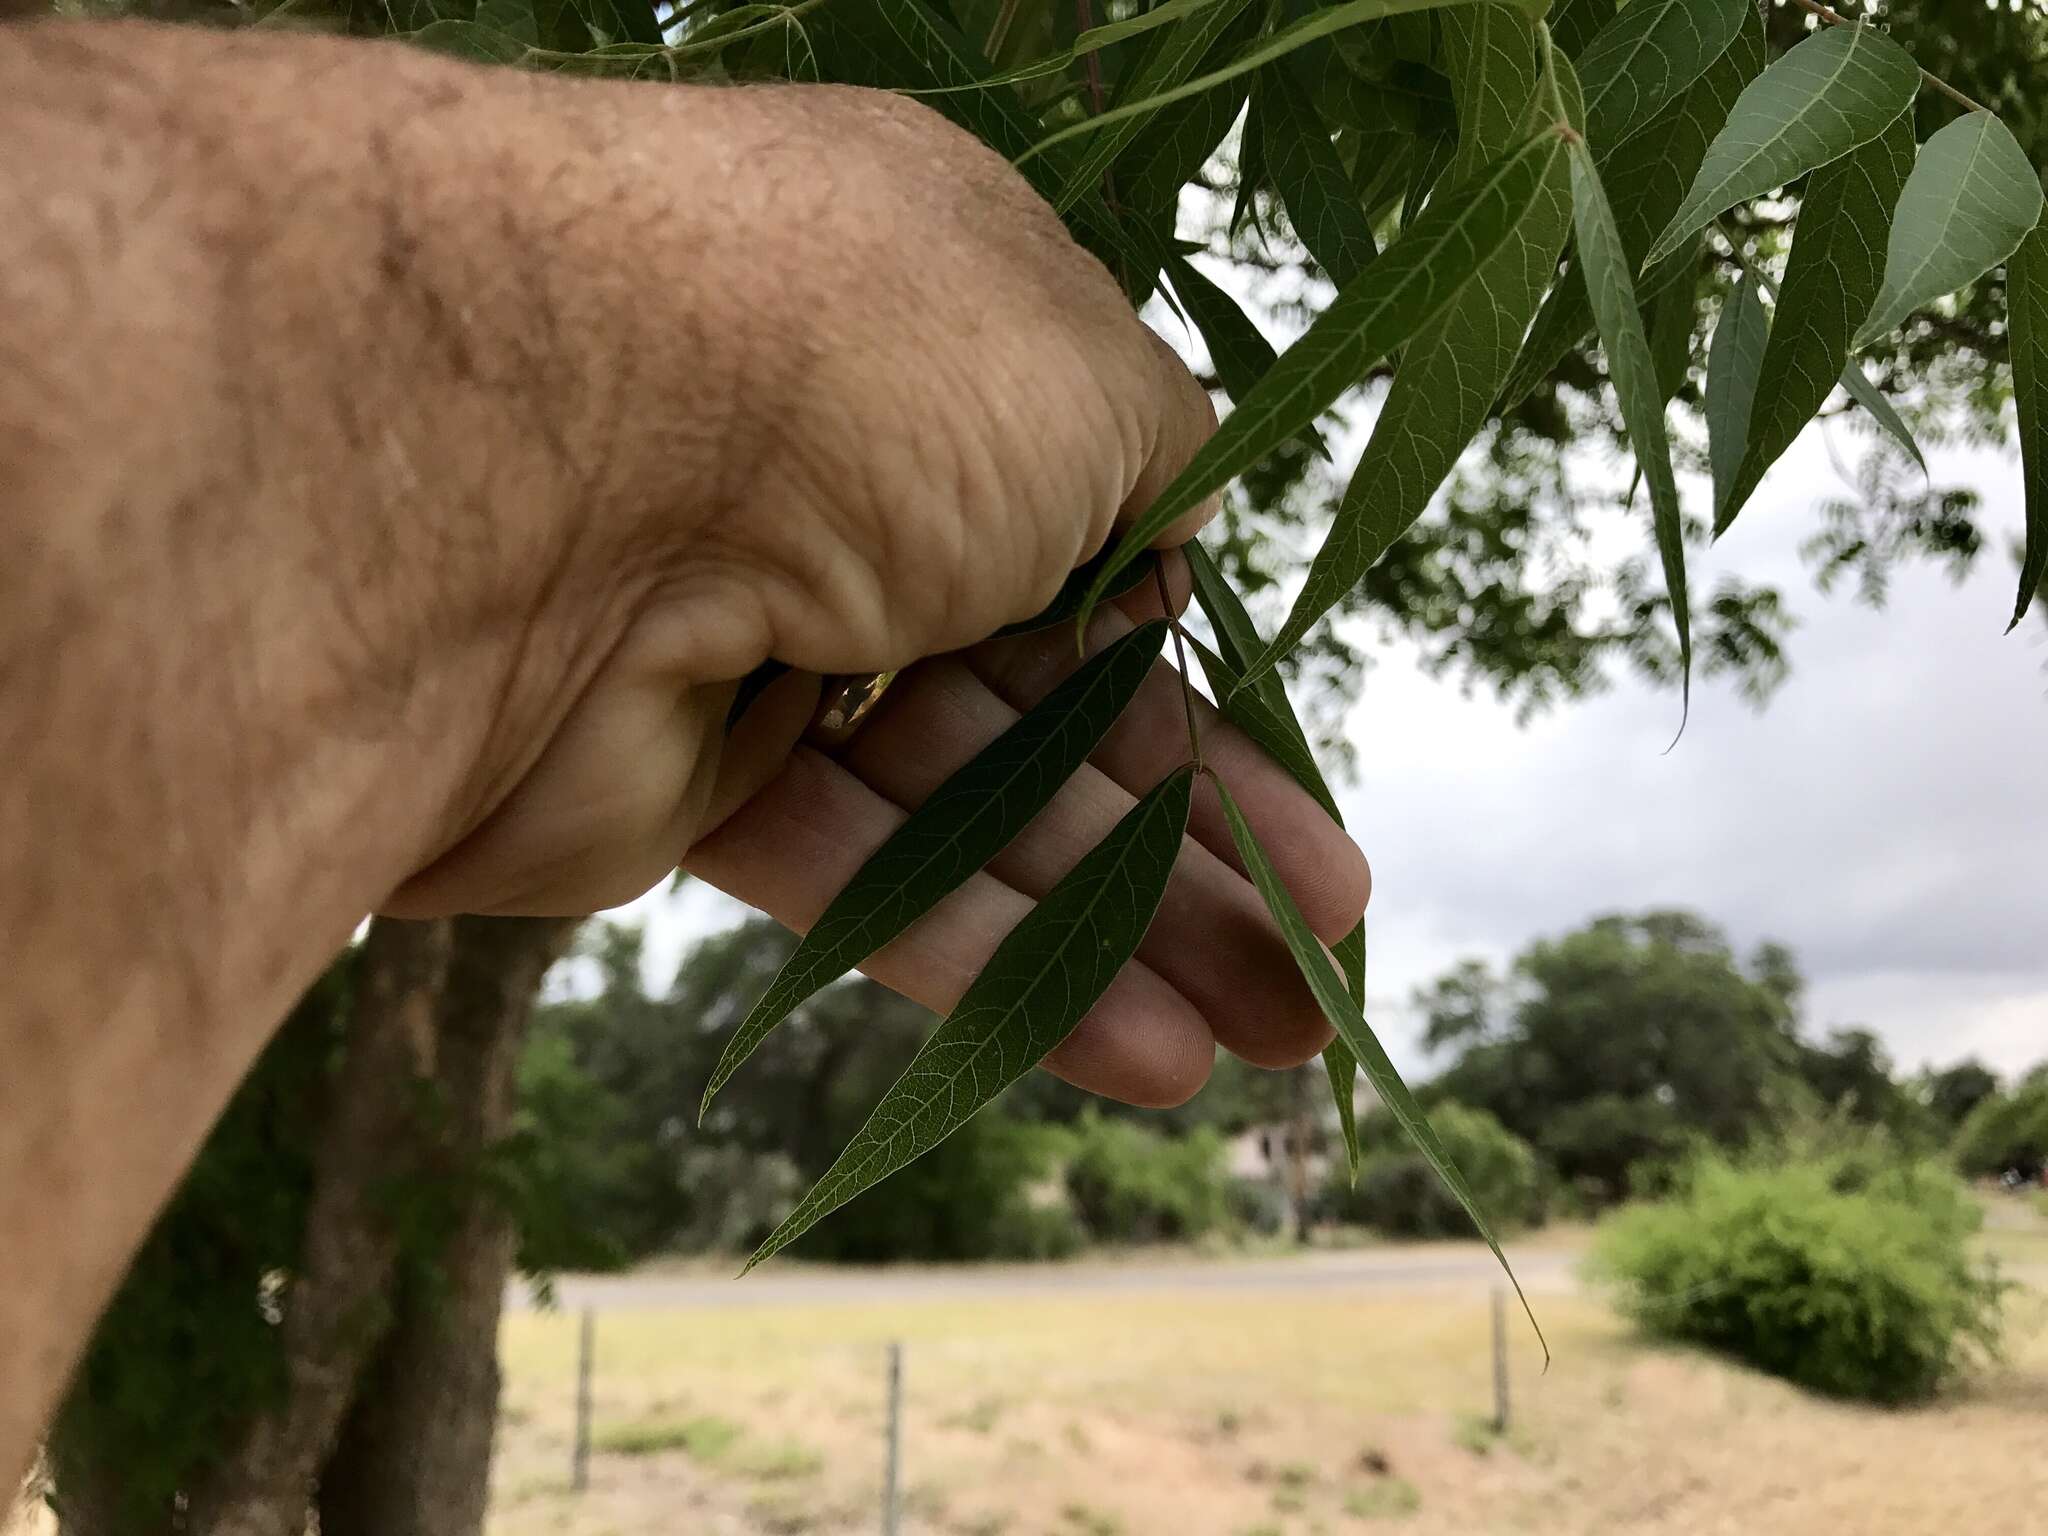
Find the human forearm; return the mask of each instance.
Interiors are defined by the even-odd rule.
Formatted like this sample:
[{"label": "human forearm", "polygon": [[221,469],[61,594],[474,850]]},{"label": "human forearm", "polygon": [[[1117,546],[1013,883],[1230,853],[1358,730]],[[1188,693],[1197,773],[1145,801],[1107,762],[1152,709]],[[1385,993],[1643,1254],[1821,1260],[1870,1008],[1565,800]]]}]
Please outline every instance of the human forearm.
[{"label": "human forearm", "polygon": [[24,1446],[128,1249],[276,1019],[364,913],[489,811],[611,646],[633,610],[633,541],[654,512],[686,521],[709,480],[727,362],[674,337],[657,353],[638,332],[630,241],[622,248],[602,103],[574,93],[547,110],[511,101],[532,86],[391,49],[386,69],[347,68],[361,47],[127,27],[42,26],[0,31],[0,480],[9,549],[0,562],[0,849],[0,972],[9,978],[0,1102],[0,1476]]}]

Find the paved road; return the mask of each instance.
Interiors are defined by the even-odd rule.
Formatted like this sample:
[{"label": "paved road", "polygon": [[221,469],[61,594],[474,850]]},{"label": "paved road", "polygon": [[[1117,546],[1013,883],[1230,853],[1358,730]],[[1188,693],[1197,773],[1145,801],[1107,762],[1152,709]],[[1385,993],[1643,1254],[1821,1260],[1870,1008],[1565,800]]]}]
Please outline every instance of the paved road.
[{"label": "paved road", "polygon": [[[910,1300],[1168,1291],[1237,1293],[1304,1290],[1401,1292],[1482,1291],[1500,1282],[1500,1270],[1484,1246],[1460,1244],[1379,1248],[1254,1260],[1110,1261],[1053,1265],[874,1268],[795,1267],[758,1273],[743,1280],[705,1270],[645,1271],[616,1276],[564,1276],[555,1283],[557,1301],[563,1308],[707,1308],[905,1301]],[[1516,1274],[1530,1293],[1573,1292],[1580,1249],[1544,1246],[1513,1252]],[[523,1289],[515,1288],[514,1305],[529,1305]]]}]

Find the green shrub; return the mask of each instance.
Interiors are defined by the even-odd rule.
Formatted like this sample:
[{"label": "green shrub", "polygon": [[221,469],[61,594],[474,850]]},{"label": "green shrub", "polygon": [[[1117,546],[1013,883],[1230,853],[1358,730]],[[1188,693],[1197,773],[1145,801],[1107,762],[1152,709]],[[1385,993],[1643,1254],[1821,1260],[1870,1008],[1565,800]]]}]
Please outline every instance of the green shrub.
[{"label": "green shrub", "polygon": [[1608,1224],[1596,1243],[1592,1268],[1614,1289],[1621,1309],[1648,1332],[1721,1350],[1816,1391],[1886,1403],[1926,1397],[1953,1376],[1975,1350],[1996,1348],[2002,1286],[1967,1250],[1980,1213],[1953,1175],[1924,1161],[1875,1167],[1867,1156],[1814,1155],[1775,1167],[1708,1157],[1693,1164],[1677,1195],[1662,1203],[1625,1209]]},{"label": "green shrub", "polygon": [[2011,1093],[1996,1092],[1978,1103],[1958,1128],[1954,1149],[1957,1164],[1966,1174],[1991,1177],[2013,1169],[2028,1177],[2038,1177],[2048,1154],[2048,1080],[2025,1083]]},{"label": "green shrub", "polygon": [[953,1261],[1060,1257],[1081,1245],[1072,1216],[1061,1208],[1036,1205],[1033,1186],[1050,1180],[1068,1135],[1063,1129],[1024,1122],[999,1114],[980,1115],[897,1175],[868,1190],[812,1230],[793,1251],[812,1258],[865,1263],[910,1260]]},{"label": "green shrub", "polygon": [[[1477,1229],[1424,1157],[1409,1142],[1391,1115],[1369,1115],[1360,1126],[1362,1164],[1355,1186],[1340,1159],[1333,1167],[1318,1207],[1320,1217],[1364,1225],[1395,1235],[1415,1237],[1473,1236]],[[1540,1224],[1545,1214],[1545,1173],[1533,1149],[1486,1111],[1446,1100],[1429,1109],[1430,1122],[1494,1226],[1508,1228]]]},{"label": "green shrub", "polygon": [[1105,1117],[1090,1111],[1077,1122],[1065,1175],[1066,1190],[1083,1228],[1096,1240],[1131,1243],[1182,1240],[1202,1235],[1226,1223],[1229,1203],[1220,1138],[1209,1128],[1200,1128],[1181,1138],[1166,1138],[1131,1120]]}]

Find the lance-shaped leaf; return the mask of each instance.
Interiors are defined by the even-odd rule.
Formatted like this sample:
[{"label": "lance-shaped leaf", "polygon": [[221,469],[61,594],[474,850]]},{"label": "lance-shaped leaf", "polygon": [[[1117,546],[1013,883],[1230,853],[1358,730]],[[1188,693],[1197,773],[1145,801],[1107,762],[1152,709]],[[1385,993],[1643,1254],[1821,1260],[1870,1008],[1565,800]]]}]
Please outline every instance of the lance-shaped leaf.
[{"label": "lance-shaped leaf", "polygon": [[[1925,458],[1910,430],[1888,399],[1863,372],[1856,360],[1852,358],[1845,367],[1838,382],[1855,402],[1871,414],[1881,428],[1899,444],[1925,473],[1927,469]],[[1752,262],[1740,244],[1731,238],[1731,249],[1750,280],[1762,294],[1776,301],[1778,294],[1777,286],[1767,273]]]},{"label": "lance-shaped leaf", "polygon": [[1353,279],[1378,253],[1370,222],[1354,196],[1346,170],[1308,92],[1286,60],[1262,72],[1260,87],[1265,168],[1298,236],[1316,262],[1340,287]]},{"label": "lance-shaped leaf", "polygon": [[[1408,345],[1366,448],[1287,620],[1249,670],[1252,677],[1265,677],[1324,613],[1340,601],[1422,513],[1469,443],[1485,424],[1556,266],[1571,224],[1571,186],[1565,156],[1552,156],[1533,200],[1504,243],[1476,271],[1466,299]],[[1489,63],[1497,75],[1491,91],[1517,91],[1528,78],[1503,39],[1511,19],[1504,13],[1487,38],[1474,27],[1446,29],[1454,56],[1469,49],[1476,55],[1461,93],[1461,109],[1483,85],[1476,77]],[[1498,132],[1498,113],[1476,108],[1466,117],[1468,136]],[[1578,105],[1568,62],[1556,59],[1568,113]],[[1517,126],[1526,129],[1532,106],[1526,96],[1517,105]],[[1523,36],[1533,50],[1533,31]]]},{"label": "lance-shaped leaf", "polygon": [[1755,8],[1750,0],[1633,0],[1600,31],[1576,62],[1584,92],[1586,135],[1595,146],[1618,145],[1647,124],[1724,53]]},{"label": "lance-shaped leaf", "polygon": [[[1162,34],[1159,44],[1140,63],[1126,89],[1129,99],[1125,105],[1086,119],[1087,124],[1102,125],[1102,131],[1084,150],[1049,197],[1057,210],[1064,212],[1098,187],[1102,176],[1160,108],[1174,100],[1193,95],[1221,81],[1205,76],[1191,89],[1186,84],[1204,62],[1213,43],[1229,29],[1246,7],[1250,0],[1218,0],[1187,21]],[[1062,132],[1043,140],[1015,158],[1020,169],[1068,135]]]},{"label": "lance-shaped leaf", "polygon": [[1717,507],[1725,501],[1744,456],[1753,402],[1757,390],[1770,323],[1756,280],[1745,271],[1723,307],[1710,347],[1704,409],[1709,433],[1709,457]]},{"label": "lance-shaped leaf", "polygon": [[[1740,92],[1764,68],[1765,46],[1761,21],[1753,18],[1707,71],[1641,131],[1619,146],[1593,141],[1596,162],[1613,190],[1613,209],[1632,271],[1638,268],[1651,240],[1677,208]],[[1581,269],[1569,263],[1540,310],[1496,409],[1502,414],[1522,402],[1594,328],[1593,316]],[[1655,287],[1663,270],[1662,263],[1644,274],[1645,287]]]},{"label": "lance-shaped leaf", "polygon": [[1670,456],[1664,409],[1629,267],[1597,167],[1583,142],[1574,142],[1570,151],[1575,225],[1579,249],[1599,331],[1627,431],[1651,499],[1655,534],[1680,649],[1683,697],[1689,707],[1691,644],[1681,512]]},{"label": "lance-shaped leaf", "polygon": [[[1233,402],[1242,402],[1275,363],[1277,355],[1258,327],[1233,299],[1181,256],[1170,256],[1166,267],[1173,289],[1189,319],[1200,332],[1220,384]],[[1312,425],[1302,432],[1318,453],[1327,457],[1327,449]]]},{"label": "lance-shaped leaf", "polygon": [[1535,20],[1524,12],[1497,5],[1466,5],[1447,11],[1443,17],[1443,44],[1458,126],[1458,144],[1447,174],[1453,183],[1465,180],[1496,158],[1530,128],[1529,109],[1540,77]]},{"label": "lance-shaped leaf", "polygon": [[1660,401],[1667,403],[1682,389],[1690,368],[1699,278],[1700,238],[1696,238],[1647,276],[1642,286],[1642,310]]},{"label": "lance-shaped leaf", "polygon": [[1146,795],[1013,929],[835,1162],[748,1260],[748,1270],[774,1254],[824,1216],[941,1142],[1061,1043],[1102,996],[1121,967],[1135,953],[1158,908],[1181,847],[1189,812],[1194,769],[1191,765],[1176,770]]},{"label": "lance-shaped leaf", "polygon": [[[1348,1177],[1355,1187],[1361,1160],[1356,1121],[1356,1077],[1359,1060],[1341,1035],[1326,1047],[1321,1056],[1328,1078],[1346,1152]],[[1363,918],[1360,923],[1330,950],[1362,1015],[1365,1009],[1366,931]]]},{"label": "lance-shaped leaf", "polygon": [[1824,404],[1850,362],[1852,336],[1878,293],[1883,267],[1883,236],[1913,163],[1912,113],[1904,112],[1878,136],[1811,175],[1798,214],[1795,237],[1761,369],[1760,382],[1744,433],[1747,448],[1729,483],[1716,485],[1715,532],[1725,532],[1762,478]]},{"label": "lance-shaped leaf", "polygon": [[1899,199],[1892,224],[1881,292],[1857,339],[1859,346],[1896,329],[1920,308],[1965,286],[2008,258],[2042,217],[2043,192],[2039,174],[2008,128],[1989,112],[1972,112],[1941,129],[1922,147]]},{"label": "lance-shaped leaf", "polygon": [[2011,625],[2017,625],[2048,579],[2048,225],[2039,225],[2022,243],[2007,270],[2011,358],[2025,486],[2025,535],[2018,598]]},{"label": "lance-shaped leaf", "polygon": [[1744,91],[1710,149],[1687,196],[1649,252],[1647,260],[1656,261],[1725,210],[1781,186],[1875,138],[1909,106],[1919,86],[1919,67],[1903,48],[1867,25],[1824,27],[1777,59]]},{"label": "lance-shaped leaf", "polygon": [[1213,778],[1237,849],[1323,1014],[1350,1049],[1388,1111],[1392,1113],[1466,1211],[1514,1284],[1534,1327],[1536,1322],[1483,1210],[1369,1026],[1340,973],[1310,929],[1225,784]]},{"label": "lance-shaped leaf", "polygon": [[[994,632],[992,639],[1044,631],[1065,623],[1076,616],[1104,556],[1099,554],[1072,572],[1050,602],[1033,616],[1002,627]],[[1157,556],[1151,560],[1137,560],[1116,578],[1109,596],[1121,596],[1150,579]]]},{"label": "lance-shaped leaf", "polygon": [[[1240,0],[1219,0],[1191,22],[1165,34],[1170,46],[1133,80],[1131,100],[1067,126],[1041,140],[1019,164],[1082,134],[1095,136],[1095,143],[1082,156],[1064,189],[1051,200],[1062,211],[1108,167],[1134,130],[1126,125],[1151,115],[1164,105],[1261,68],[1321,38],[1366,21],[1439,8],[1462,0],[1348,0],[1316,10],[1256,43],[1226,65],[1189,78],[1180,78],[1180,51],[1171,47],[1183,33],[1195,33]],[[1539,0],[1484,0],[1540,10]],[[1168,53],[1175,54],[1175,66],[1164,63]]]},{"label": "lance-shaped leaf", "polygon": [[[1209,619],[1224,655],[1218,657],[1191,635],[1186,638],[1197,649],[1223,712],[1297,779],[1341,828],[1344,820],[1276,674],[1270,673],[1249,688],[1236,687],[1248,662],[1264,648],[1248,613],[1206,550],[1196,541],[1186,546],[1195,598]],[[1355,1107],[1356,1056],[1340,1037],[1321,1053],[1338,1115],[1351,1179],[1356,1180],[1359,1162]],[[1364,1007],[1366,944],[1364,919],[1332,949],[1361,1012]]]},{"label": "lance-shaped leaf", "polygon": [[1846,392],[1876,420],[1879,426],[1901,446],[1922,470],[1923,474],[1927,472],[1926,460],[1910,429],[1890,401],[1863,372],[1858,363],[1852,359],[1843,372],[1840,381]]},{"label": "lance-shaped leaf", "polygon": [[1545,20],[1551,30],[1555,46],[1578,63],[1601,31],[1615,17],[1616,7],[1612,0],[1555,0]]},{"label": "lance-shaped leaf", "polygon": [[772,1029],[805,1000],[890,942],[989,861],[1047,804],[1106,734],[1152,668],[1169,625],[1159,619],[1133,630],[1084,664],[965,766],[948,778],[867,860],[811,927],[733,1035],[707,1085],[704,1107]]},{"label": "lance-shaped leaf", "polygon": [[1563,146],[1559,135],[1547,129],[1524,142],[1473,182],[1437,199],[1427,212],[1333,300],[1302,337],[1292,345],[1119,542],[1098,583],[1100,589],[1179,517],[1307,426],[1386,353],[1403,345],[1470,292],[1474,274],[1511,238],[1543,193]]}]

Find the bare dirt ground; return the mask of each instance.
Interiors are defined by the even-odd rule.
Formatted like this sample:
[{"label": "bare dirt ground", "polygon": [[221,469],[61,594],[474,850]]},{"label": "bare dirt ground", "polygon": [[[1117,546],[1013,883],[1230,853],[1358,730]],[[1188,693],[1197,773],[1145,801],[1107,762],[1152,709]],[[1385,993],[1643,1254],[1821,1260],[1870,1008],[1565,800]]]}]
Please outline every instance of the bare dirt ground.
[{"label": "bare dirt ground", "polygon": [[[563,1287],[566,1301],[600,1305],[596,1414],[600,1442],[585,1495],[568,1493],[575,1319],[566,1313],[508,1316],[506,1421],[491,1536],[757,1536],[878,1532],[887,1343],[905,1344],[904,1536],[1324,1536],[1382,1528],[1417,1533],[1640,1533],[1649,1536],[1832,1532],[1892,1536],[1951,1530],[2018,1535],[2048,1528],[2048,1295],[2016,1295],[2010,1354],[1933,1406],[1890,1412],[1822,1401],[1735,1365],[1640,1341],[1598,1301],[1574,1290],[1569,1247],[1518,1252],[1555,1357],[1548,1374],[1525,1322],[1511,1328],[1514,1414],[1505,1437],[1489,1431],[1488,1258],[1457,1246],[1174,1267],[1158,1260],[1054,1270],[780,1275],[775,1294],[732,1300],[730,1282],[695,1273],[635,1277],[621,1289]],[[2048,1266],[2048,1234],[2025,1228],[1998,1237],[2004,1256],[2028,1272]],[[716,1286],[715,1305],[684,1300]]]}]

